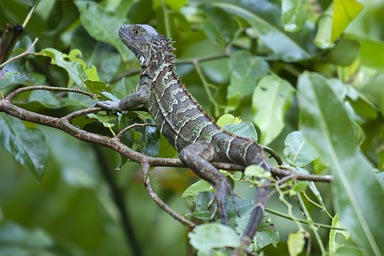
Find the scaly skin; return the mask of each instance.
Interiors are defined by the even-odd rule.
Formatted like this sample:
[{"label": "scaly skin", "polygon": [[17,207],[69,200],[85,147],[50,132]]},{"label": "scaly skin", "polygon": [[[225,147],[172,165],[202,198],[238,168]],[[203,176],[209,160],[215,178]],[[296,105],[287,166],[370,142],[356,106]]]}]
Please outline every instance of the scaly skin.
[{"label": "scaly skin", "polygon": [[[210,162],[215,161],[240,164],[245,166],[255,164],[260,165],[265,171],[269,172],[270,168],[263,153],[263,148],[252,139],[236,136],[220,129],[202,109],[200,105],[186,89],[175,72],[175,58],[173,54],[173,48],[170,40],[158,34],[155,29],[148,25],[123,25],[119,32],[122,41],[137,57],[141,66],[141,78],[136,92],[127,96],[122,100],[117,102],[109,101],[98,102],[97,105],[107,110],[122,111],[144,108],[152,115],[159,130],[179,153],[179,158],[199,176],[212,184],[215,189],[215,203],[221,214],[223,223],[228,225],[228,218],[226,208],[226,195],[233,196],[231,184]],[[254,236],[261,221],[268,194],[267,185],[257,189],[256,204],[247,227],[242,236],[242,248],[246,249]],[[241,253],[236,250],[235,254]]]}]

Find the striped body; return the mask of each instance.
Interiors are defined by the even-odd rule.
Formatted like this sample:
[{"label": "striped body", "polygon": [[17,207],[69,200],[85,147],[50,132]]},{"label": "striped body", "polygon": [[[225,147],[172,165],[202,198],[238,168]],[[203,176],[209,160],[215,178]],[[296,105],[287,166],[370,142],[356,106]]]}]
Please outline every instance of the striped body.
[{"label": "striped body", "polygon": [[154,119],[160,132],[164,135],[172,146],[179,152],[186,146],[194,142],[203,140],[208,142],[215,147],[215,156],[213,160],[218,161],[247,165],[261,162],[256,158],[261,152],[260,148],[254,140],[233,135],[219,128],[206,114],[198,103],[186,89],[175,72],[175,68],[174,59],[169,50],[173,49],[168,40],[164,40],[159,44],[154,44],[161,49],[152,49],[151,54],[152,57],[147,68],[143,68],[141,76],[145,84],[148,84],[150,88],[150,96],[149,100],[144,106],[150,113]]},{"label": "striped body", "polygon": [[[246,165],[257,164],[268,172],[270,168],[263,154],[262,149],[254,140],[237,136],[222,130],[209,118],[198,103],[186,89],[175,72],[175,58],[171,41],[158,34],[154,28],[146,24],[130,25],[122,25],[119,32],[121,41],[135,54],[139,61],[142,69],[139,83],[136,92],[119,101],[106,101],[98,102],[97,105],[105,109],[117,111],[135,110],[144,107],[152,115],[158,128],[171,144],[179,153],[180,159],[200,177],[211,183],[215,190],[214,199],[216,206],[222,217],[222,223],[228,224],[227,204],[226,195],[234,196],[232,187],[227,178],[209,161],[216,161]],[[249,221],[241,239],[241,248],[246,249],[251,241],[262,219],[264,208],[268,195],[268,186],[257,188],[256,204],[252,211]],[[270,183],[268,179],[266,185]],[[234,255],[238,255],[235,250]]]}]

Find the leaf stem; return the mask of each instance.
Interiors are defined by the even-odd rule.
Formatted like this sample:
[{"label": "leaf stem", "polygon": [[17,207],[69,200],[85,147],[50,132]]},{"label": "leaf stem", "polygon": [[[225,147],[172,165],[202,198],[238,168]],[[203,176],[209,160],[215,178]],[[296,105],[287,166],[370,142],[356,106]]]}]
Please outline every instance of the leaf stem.
[{"label": "leaf stem", "polygon": [[35,39],[31,45],[29,46],[27,50],[9,59],[1,64],[0,65],[0,69],[11,62],[22,57],[26,56],[31,54],[31,50],[37,42],[38,40],[38,38],[35,38]]},{"label": "leaf stem", "polygon": [[[308,222],[308,220],[302,219],[282,213],[278,211],[274,210],[270,208],[266,208],[266,210],[265,211],[277,216],[283,218],[291,220],[300,222],[304,224],[310,225]],[[313,222],[313,225],[319,228],[323,228],[335,230],[345,231],[345,229],[336,227],[332,227],[331,225],[324,224],[316,222]]]}]

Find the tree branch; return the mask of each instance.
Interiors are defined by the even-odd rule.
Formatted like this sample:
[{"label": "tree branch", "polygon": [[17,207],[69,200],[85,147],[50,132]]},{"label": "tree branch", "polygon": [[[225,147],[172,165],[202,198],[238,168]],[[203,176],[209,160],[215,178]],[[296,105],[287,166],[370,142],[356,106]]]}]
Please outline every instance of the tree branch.
[{"label": "tree branch", "polygon": [[[19,94],[27,91],[36,90],[62,91],[80,93],[93,98],[96,96],[88,92],[77,89],[45,86],[32,86],[19,88],[11,92],[4,98],[0,100],[0,112],[4,112],[22,120],[28,121],[46,126],[52,127],[63,131],[76,138],[83,141],[94,143],[107,147],[138,163],[146,162],[151,166],[185,167],[187,167],[177,158],[160,158],[147,156],[133,150],[119,140],[120,136],[114,137],[110,137],[89,132],[81,129],[71,123],[73,118],[92,113],[96,113],[103,109],[96,107],[92,107],[75,111],[65,116],[59,118],[44,115],[20,108],[12,103],[12,99]],[[294,176],[295,179],[300,180],[323,182],[332,182],[332,175],[307,175],[295,173],[280,168],[276,168],[271,168],[271,173],[275,176],[279,177]],[[237,164],[213,162],[212,164],[218,168],[233,171],[243,171],[245,167]]]},{"label": "tree branch", "polygon": [[[12,101],[16,96],[24,92],[35,90],[44,90],[79,93],[90,97],[95,98],[94,94],[77,89],[45,86],[32,86],[19,88],[11,92],[5,97],[0,99],[0,111],[13,116],[19,119],[54,128],[61,130],[74,137],[80,140],[104,146],[109,148],[132,160],[141,164],[144,175],[144,184],[150,196],[161,208],[178,221],[192,229],[196,225],[175,212],[164,203],[151,187],[149,175],[149,168],[152,166],[187,167],[177,158],[166,158],[150,157],[135,151],[120,141],[120,136],[128,129],[122,129],[115,137],[110,137],[86,131],[72,124],[74,118],[101,111],[103,109],[96,107],[91,107],[74,111],[62,117],[53,117],[33,112],[19,107],[13,104]],[[271,172],[274,176],[282,178],[287,177],[293,178],[297,180],[301,180],[323,182],[332,182],[332,176],[328,175],[304,175],[288,171],[282,168],[272,167]],[[218,168],[230,171],[244,171],[244,166],[228,163],[213,162],[212,164]],[[149,124],[140,124],[142,126]],[[137,126],[133,125],[130,128]]]}]

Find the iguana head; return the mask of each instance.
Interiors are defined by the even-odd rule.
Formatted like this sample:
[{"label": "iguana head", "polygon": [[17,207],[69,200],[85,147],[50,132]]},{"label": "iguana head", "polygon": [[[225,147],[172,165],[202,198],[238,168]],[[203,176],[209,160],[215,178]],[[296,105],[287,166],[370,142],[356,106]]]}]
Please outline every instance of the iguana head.
[{"label": "iguana head", "polygon": [[143,24],[136,24],[132,25],[126,24],[120,28],[119,33],[121,41],[134,53],[139,60],[141,66],[148,66],[149,62],[154,58],[158,57],[156,53],[164,53],[170,50],[172,51],[174,47],[170,47],[170,41],[161,35],[157,33],[155,29],[149,25]]}]

